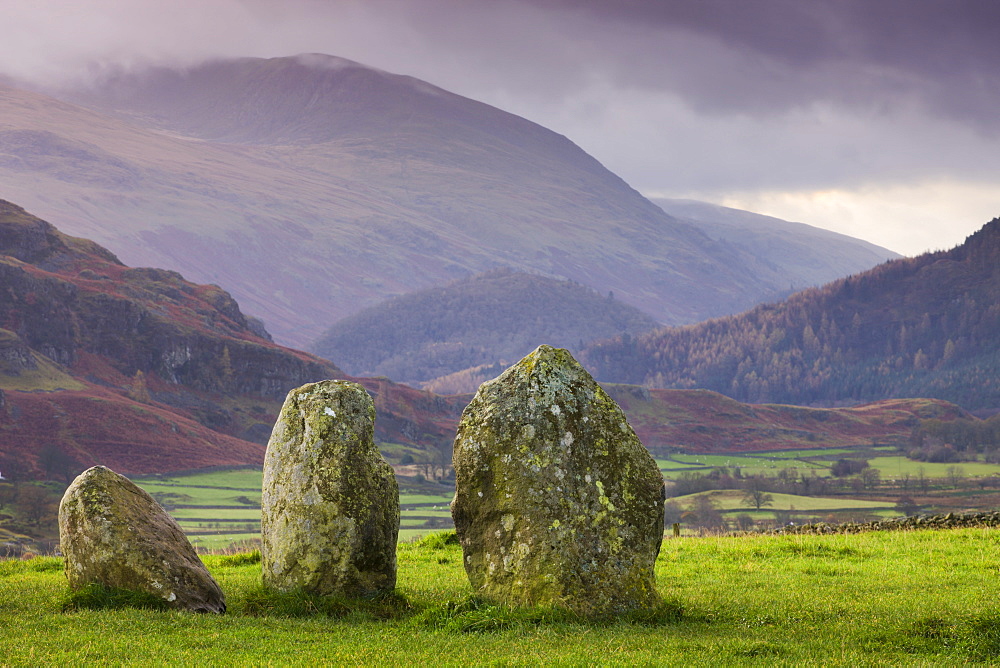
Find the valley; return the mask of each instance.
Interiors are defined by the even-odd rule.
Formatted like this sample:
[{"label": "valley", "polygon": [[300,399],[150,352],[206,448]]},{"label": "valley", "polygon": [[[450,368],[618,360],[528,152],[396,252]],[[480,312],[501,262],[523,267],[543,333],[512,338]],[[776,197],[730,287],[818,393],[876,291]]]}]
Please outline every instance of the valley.
[{"label": "valley", "polygon": [[[998,220],[955,249],[908,258],[836,233],[697,201],[647,200],[568,140],[526,120],[416,81],[325,55],[209,62],[182,73],[167,67],[111,76],[88,90],[2,87],[1,172],[10,177],[9,193],[130,258],[170,269],[131,268],[101,244],[69,235],[13,202],[0,202],[0,471],[5,471],[11,512],[0,524],[48,541],[41,516],[51,515],[51,501],[26,519],[9,486],[49,497],[87,465],[104,463],[143,482],[174,514],[202,549],[229,548],[255,539],[263,447],[285,391],[308,381],[342,377],[360,382],[373,395],[377,442],[404,487],[402,541],[449,524],[451,448],[458,419],[477,388],[542,341],[573,349],[623,409],[638,436],[659,462],[672,498],[666,506],[688,532],[988,507],[999,473],[991,421],[980,420],[1000,408],[995,382]],[[280,341],[310,346],[315,355],[274,343],[262,317]],[[173,269],[233,288],[191,283]],[[746,489],[754,488],[756,507],[746,507]]]}]

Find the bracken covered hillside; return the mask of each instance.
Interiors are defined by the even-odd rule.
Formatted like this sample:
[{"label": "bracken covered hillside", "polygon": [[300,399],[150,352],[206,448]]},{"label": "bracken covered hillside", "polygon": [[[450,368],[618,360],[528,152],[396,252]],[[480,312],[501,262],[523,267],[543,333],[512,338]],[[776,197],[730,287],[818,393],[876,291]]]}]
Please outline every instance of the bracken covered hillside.
[{"label": "bracken covered hillside", "polygon": [[931,397],[955,402],[968,409],[989,411],[1000,407],[1000,219],[995,219],[954,249],[891,262],[821,287],[800,292],[780,303],[759,306],[746,313],[689,326],[663,329],[635,337],[625,336],[590,347],[582,356],[599,380],[663,388],[701,388],[714,390],[742,401],[808,404],[867,401],[899,397]]},{"label": "bracken covered hillside", "polygon": [[46,468],[75,468],[100,462],[129,473],[260,462],[263,450],[257,441],[269,433],[277,403],[289,389],[311,380],[343,376],[335,366],[319,358],[273,344],[262,327],[248,320],[228,293],[216,286],[191,284],[173,271],[128,268],[96,243],[68,236],[13,204],[0,199],[0,387],[4,390],[0,416],[0,471],[49,474],[60,473]]}]

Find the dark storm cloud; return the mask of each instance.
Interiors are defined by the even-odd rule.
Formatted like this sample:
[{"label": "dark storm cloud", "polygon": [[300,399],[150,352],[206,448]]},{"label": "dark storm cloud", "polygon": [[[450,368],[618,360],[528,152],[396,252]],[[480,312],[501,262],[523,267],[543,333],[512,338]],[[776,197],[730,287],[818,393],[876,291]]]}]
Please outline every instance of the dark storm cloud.
[{"label": "dark storm cloud", "polygon": [[[985,211],[1000,173],[1000,0],[87,0],[0,0],[6,35],[0,42],[0,73],[51,83],[149,63],[188,65],[210,57],[281,56],[306,52],[330,53],[393,72],[410,75],[529,118],[571,138],[642,192],[731,202],[762,192],[770,202],[792,195],[810,206],[816,192],[850,192],[857,211],[887,193],[915,203],[935,184],[939,211],[961,185],[962,200],[983,202],[975,212]],[[844,218],[832,204],[830,220]],[[880,218],[864,222],[874,229]]]},{"label": "dark storm cloud", "polygon": [[[664,1],[538,0],[533,5],[547,10],[590,17],[591,25],[584,29],[585,21],[570,29],[576,39],[586,39],[589,29],[595,54],[603,56],[584,65],[608,69],[608,75],[625,84],[679,92],[696,106],[706,109],[763,112],[824,100],[857,105],[875,105],[908,95],[941,113],[953,114],[992,127],[996,122],[996,105],[1000,97],[1000,3],[993,0],[773,0],[758,2],[735,0]],[[689,52],[679,54],[673,44],[685,34],[702,38],[701,42],[688,42]],[[718,52],[729,52],[731,59],[719,59]]]}]

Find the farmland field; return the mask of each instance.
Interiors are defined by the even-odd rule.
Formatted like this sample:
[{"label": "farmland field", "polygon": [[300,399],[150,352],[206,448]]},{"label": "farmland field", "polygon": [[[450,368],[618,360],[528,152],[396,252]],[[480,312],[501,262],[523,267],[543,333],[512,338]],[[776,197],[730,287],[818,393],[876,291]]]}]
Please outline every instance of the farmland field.
[{"label": "farmland field", "polygon": [[[156,498],[178,522],[195,546],[204,550],[224,550],[233,543],[245,545],[259,539],[262,474],[261,469],[246,468],[218,471],[138,477],[133,481]],[[400,495],[401,518],[399,540],[408,541],[451,526],[450,503],[453,493],[443,489],[443,494],[409,493],[404,489]]]},{"label": "farmland field", "polygon": [[[763,510],[800,510],[811,511],[891,509],[891,505],[887,507],[884,502],[845,498],[825,498],[776,493],[772,493],[773,504],[768,506]],[[743,501],[743,492],[735,490],[717,490],[677,497],[670,499],[683,506],[691,503],[697,496],[709,496],[720,510],[748,510],[748,506]]]}]

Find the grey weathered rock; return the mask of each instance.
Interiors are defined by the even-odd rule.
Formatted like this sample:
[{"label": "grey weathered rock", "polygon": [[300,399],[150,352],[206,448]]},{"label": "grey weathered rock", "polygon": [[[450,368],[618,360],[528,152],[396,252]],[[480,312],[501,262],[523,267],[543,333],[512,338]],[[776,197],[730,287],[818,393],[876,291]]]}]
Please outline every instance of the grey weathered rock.
[{"label": "grey weathered rock", "polygon": [[619,407],[566,350],[541,346],[497,378],[483,384],[463,414],[455,443],[456,494],[451,509],[463,551],[466,570],[476,593],[512,605],[555,605],[586,615],[601,615],[650,606],[658,601],[653,567],[663,536],[663,479],[653,459],[637,438]]},{"label": "grey weathered rock", "polygon": [[373,441],[375,408],[365,388],[353,382],[331,380],[306,385],[289,392],[271,435],[265,457],[262,502],[262,560],[264,585],[282,591],[298,589],[322,595],[364,596],[394,590],[396,580],[396,546],[399,524],[398,486],[392,469],[379,452]]},{"label": "grey weathered rock", "polygon": [[109,587],[144,592],[164,599],[171,607],[197,612],[224,613],[226,608],[224,594],[207,570],[175,520],[166,513],[150,495],[126,478],[102,466],[95,466],[81,473],[66,490],[59,507],[60,546],[66,561],[65,571],[71,587],[77,589],[94,582]]}]

